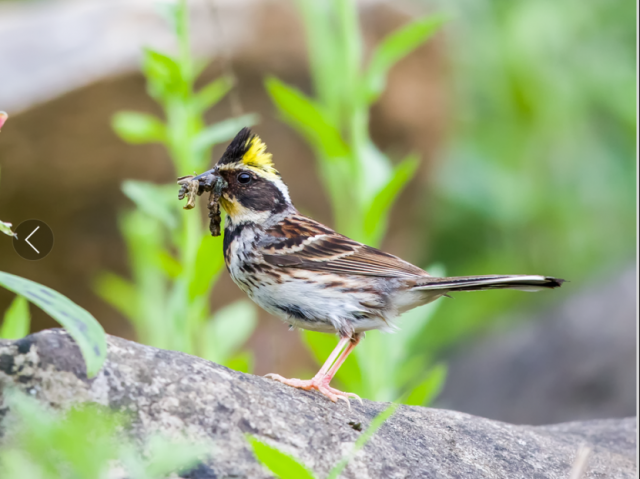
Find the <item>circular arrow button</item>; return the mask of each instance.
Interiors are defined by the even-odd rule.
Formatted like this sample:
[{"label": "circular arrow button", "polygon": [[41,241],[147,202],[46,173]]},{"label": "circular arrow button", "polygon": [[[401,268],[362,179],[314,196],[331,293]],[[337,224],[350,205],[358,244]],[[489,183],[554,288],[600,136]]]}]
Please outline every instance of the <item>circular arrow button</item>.
[{"label": "circular arrow button", "polygon": [[47,224],[40,220],[34,219],[23,221],[15,230],[16,236],[13,240],[14,249],[23,258],[29,260],[39,260],[45,257],[52,250],[54,242],[53,232]]}]

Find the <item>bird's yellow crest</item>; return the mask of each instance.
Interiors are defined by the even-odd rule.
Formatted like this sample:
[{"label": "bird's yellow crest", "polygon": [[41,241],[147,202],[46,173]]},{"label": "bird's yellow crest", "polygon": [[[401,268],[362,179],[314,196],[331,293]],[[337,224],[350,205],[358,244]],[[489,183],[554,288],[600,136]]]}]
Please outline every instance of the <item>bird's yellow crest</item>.
[{"label": "bird's yellow crest", "polygon": [[222,170],[243,167],[250,169],[259,175],[271,179],[279,178],[279,173],[274,167],[271,154],[267,152],[266,144],[256,135],[251,133],[248,128],[243,128],[236,136],[218,162],[218,168]]},{"label": "bird's yellow crest", "polygon": [[242,163],[247,167],[264,171],[265,173],[278,175],[277,171],[274,167],[272,159],[272,154],[267,152],[266,144],[257,135],[253,135],[248,141],[248,147],[246,152],[242,158]]}]

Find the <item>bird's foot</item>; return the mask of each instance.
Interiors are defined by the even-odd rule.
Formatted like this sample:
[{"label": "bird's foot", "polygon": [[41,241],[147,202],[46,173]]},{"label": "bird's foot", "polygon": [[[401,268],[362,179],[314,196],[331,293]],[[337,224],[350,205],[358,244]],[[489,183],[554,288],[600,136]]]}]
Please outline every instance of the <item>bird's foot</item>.
[{"label": "bird's foot", "polygon": [[264,376],[266,377],[296,388],[307,390],[316,390],[332,401],[344,400],[350,408],[349,398],[356,398],[362,405],[362,401],[358,394],[343,392],[329,386],[329,383],[332,378],[328,376],[317,376],[309,380],[292,379],[288,379],[276,374],[271,373]]}]

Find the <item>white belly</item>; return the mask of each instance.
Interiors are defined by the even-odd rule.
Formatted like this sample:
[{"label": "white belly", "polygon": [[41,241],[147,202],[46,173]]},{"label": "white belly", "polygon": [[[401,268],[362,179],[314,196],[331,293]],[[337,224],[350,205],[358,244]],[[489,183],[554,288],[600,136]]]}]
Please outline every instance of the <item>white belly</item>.
[{"label": "white belly", "polygon": [[390,331],[395,329],[392,321],[402,312],[435,299],[441,293],[402,290],[399,280],[360,276],[348,276],[306,271],[302,269],[273,267],[266,265],[256,253],[252,243],[255,239],[255,230],[246,227],[229,246],[227,267],[234,282],[256,303],[268,312],[281,318],[291,326],[315,331],[349,333],[378,329]]}]

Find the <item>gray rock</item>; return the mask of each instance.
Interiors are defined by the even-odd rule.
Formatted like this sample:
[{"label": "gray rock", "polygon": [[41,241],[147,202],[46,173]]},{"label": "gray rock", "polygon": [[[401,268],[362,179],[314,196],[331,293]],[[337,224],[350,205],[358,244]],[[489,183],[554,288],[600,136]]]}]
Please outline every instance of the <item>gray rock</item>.
[{"label": "gray rock", "polygon": [[[350,411],[343,403],[335,404],[313,392],[299,391],[264,378],[243,374],[204,360],[181,353],[156,349],[114,337],[108,336],[108,361],[98,376],[90,380],[86,378],[79,350],[63,330],[48,330],[14,341],[0,341],[0,389],[10,386],[20,389],[57,408],[66,408],[79,402],[92,401],[118,409],[132,412],[134,417],[133,433],[140,438],[151,432],[179,433],[183,430],[190,438],[211,440],[214,458],[207,464],[202,464],[184,476],[193,479],[216,478],[263,478],[271,476],[254,458],[244,438],[244,433],[250,433],[300,459],[321,477],[347,452],[361,433],[352,426],[359,423],[365,428],[387,405],[364,400],[364,406],[354,402]],[[342,477],[358,478],[567,478],[579,447],[585,444],[593,449],[584,478],[631,478],[636,476],[636,418],[561,424],[552,426],[517,426],[447,410],[401,406],[348,466]]]}]

